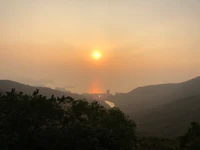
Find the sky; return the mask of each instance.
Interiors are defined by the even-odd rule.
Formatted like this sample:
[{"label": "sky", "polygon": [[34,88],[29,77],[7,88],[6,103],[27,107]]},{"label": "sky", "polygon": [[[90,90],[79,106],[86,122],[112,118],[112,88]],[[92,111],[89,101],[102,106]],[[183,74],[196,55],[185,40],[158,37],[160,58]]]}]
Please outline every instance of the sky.
[{"label": "sky", "polygon": [[[179,82],[187,80],[200,75],[200,28],[200,0],[87,0],[0,0],[0,79],[8,79],[35,86],[47,86],[53,88],[64,88],[69,91],[80,93],[88,92],[93,93],[103,92],[110,88],[112,93],[119,92],[128,92],[137,87],[152,84]],[[92,57],[93,52],[97,50],[103,55],[97,60]]]}]

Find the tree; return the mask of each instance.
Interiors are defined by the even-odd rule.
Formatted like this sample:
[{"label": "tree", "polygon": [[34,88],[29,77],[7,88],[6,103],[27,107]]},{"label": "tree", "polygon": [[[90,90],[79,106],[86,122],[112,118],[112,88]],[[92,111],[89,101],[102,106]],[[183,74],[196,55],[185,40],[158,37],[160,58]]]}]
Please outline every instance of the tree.
[{"label": "tree", "polygon": [[188,130],[188,131],[185,135],[181,137],[181,148],[184,150],[199,150],[200,148],[200,124],[195,122],[193,122],[192,121],[191,126]]},{"label": "tree", "polygon": [[138,149],[136,150],[178,150],[179,146],[179,141],[177,139],[173,138],[170,139],[158,137],[143,137],[139,139],[138,140]]},{"label": "tree", "polygon": [[0,96],[0,149],[5,150],[30,149],[28,150],[43,149],[53,150],[57,149],[62,150],[66,149],[73,150],[108,150],[112,149],[119,150],[128,150],[135,149],[136,142],[135,131],[136,124],[122,113],[118,108],[106,109],[98,104],[98,102],[94,102],[90,103],[85,100],[75,100],[70,97],[52,97],[47,99],[45,96],[40,95],[38,90],[35,91],[32,96],[24,94],[21,92],[17,94],[14,89],[12,91]]}]

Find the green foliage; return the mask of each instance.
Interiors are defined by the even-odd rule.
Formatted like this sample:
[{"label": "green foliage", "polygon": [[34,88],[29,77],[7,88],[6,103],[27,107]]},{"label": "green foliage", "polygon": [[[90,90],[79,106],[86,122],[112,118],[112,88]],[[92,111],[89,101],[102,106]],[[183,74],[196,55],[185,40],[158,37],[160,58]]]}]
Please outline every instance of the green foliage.
[{"label": "green foliage", "polygon": [[143,137],[138,140],[138,150],[178,150],[179,148],[179,140],[177,139],[169,139],[154,137]]},{"label": "green foliage", "polygon": [[136,124],[126,116],[117,108],[107,109],[95,102],[90,103],[84,100],[75,100],[70,97],[65,97],[57,98],[53,96],[50,98],[46,98],[45,96],[39,95],[39,91],[37,89],[31,96],[21,93],[16,93],[14,89],[10,92],[8,92],[4,95],[0,95],[0,150],[17,150],[24,149],[33,150],[37,149],[60,150],[68,149],[69,150],[128,150],[135,149],[136,142],[135,131]]},{"label": "green foliage", "polygon": [[117,150],[182,150],[200,150],[200,124],[193,122],[187,133],[179,139],[179,138],[168,139],[152,137],[145,137],[139,138],[136,142],[135,130],[136,126],[134,122],[121,112],[118,108],[106,109],[97,102],[89,102],[85,100],[75,100],[70,97],[57,97],[53,96],[50,98],[40,95],[38,90],[34,91],[32,95],[23,94],[22,92],[18,93],[17,94],[14,89],[12,91],[0,96],[0,150],[19,150],[24,149],[33,150],[37,149],[60,150]]},{"label": "green foliage", "polygon": [[181,137],[181,148],[184,150],[200,150],[200,124],[195,122],[193,122],[192,121],[191,126],[188,130],[188,131],[185,135]]}]

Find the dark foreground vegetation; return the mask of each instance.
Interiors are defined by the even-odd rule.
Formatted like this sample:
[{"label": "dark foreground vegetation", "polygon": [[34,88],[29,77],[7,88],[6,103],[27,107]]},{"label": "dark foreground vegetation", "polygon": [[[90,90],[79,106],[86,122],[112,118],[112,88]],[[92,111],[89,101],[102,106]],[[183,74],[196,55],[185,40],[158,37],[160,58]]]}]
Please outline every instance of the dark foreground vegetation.
[{"label": "dark foreground vegetation", "polygon": [[121,150],[200,150],[200,125],[197,123],[192,123],[187,133],[183,136],[169,139],[165,139],[154,137],[136,137],[136,126],[134,122],[125,115],[117,108],[107,109],[95,102],[90,103],[84,100],[75,100],[70,97],[64,97],[59,98],[53,96],[50,98],[40,95],[37,89],[31,96],[23,93],[16,93],[14,89],[12,91],[0,96],[0,150],[19,150],[23,149],[30,150],[42,149],[49,150]]}]

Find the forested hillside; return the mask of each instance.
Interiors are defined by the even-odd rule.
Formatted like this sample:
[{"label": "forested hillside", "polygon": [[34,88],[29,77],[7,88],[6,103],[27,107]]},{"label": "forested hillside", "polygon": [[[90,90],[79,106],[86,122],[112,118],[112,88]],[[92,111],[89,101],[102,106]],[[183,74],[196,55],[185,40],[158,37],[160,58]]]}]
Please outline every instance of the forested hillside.
[{"label": "forested hillside", "polygon": [[178,136],[183,135],[186,131],[190,124],[190,122],[200,122],[200,95],[196,95],[198,96],[192,96],[176,100],[162,106],[158,107],[157,108],[130,114],[131,118],[135,120],[137,122],[139,131],[147,134],[148,135],[160,136],[161,137],[168,136],[166,137],[174,136]]},{"label": "forested hillside", "polygon": [[127,114],[134,112],[141,111],[158,107],[178,99],[196,95],[200,95],[200,77],[198,77],[191,80],[185,82],[174,84],[176,83],[171,84],[151,85],[137,88],[128,93],[123,93],[115,95],[109,99],[111,101],[124,112],[129,113]]}]

